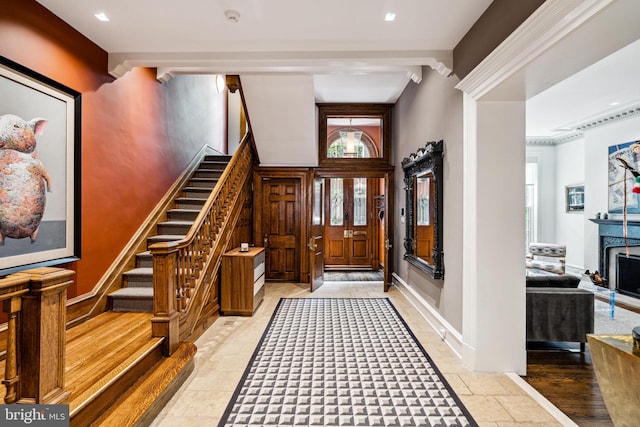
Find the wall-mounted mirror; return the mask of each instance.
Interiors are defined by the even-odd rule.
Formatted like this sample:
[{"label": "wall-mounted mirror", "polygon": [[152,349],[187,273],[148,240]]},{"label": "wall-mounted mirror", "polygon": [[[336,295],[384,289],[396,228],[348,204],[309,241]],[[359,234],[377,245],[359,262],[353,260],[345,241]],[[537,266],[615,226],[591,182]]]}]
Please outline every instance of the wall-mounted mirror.
[{"label": "wall-mounted mirror", "polygon": [[435,279],[444,279],[444,273],[442,239],[442,232],[443,184],[442,180],[443,168],[443,150],[444,144],[442,140],[437,142],[429,142],[425,146],[402,161],[406,195],[406,236],[404,242],[405,252],[404,259],[421,270],[429,274]]}]

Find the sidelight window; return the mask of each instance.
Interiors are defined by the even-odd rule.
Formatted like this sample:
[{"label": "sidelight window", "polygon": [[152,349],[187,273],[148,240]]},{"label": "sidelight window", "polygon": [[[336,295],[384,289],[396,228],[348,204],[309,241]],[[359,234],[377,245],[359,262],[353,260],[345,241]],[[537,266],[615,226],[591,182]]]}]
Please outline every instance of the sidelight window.
[{"label": "sidelight window", "polygon": [[354,202],[353,205],[354,212],[353,219],[354,217],[353,226],[363,226],[367,225],[367,178],[354,178],[353,183],[353,198]]},{"label": "sidelight window", "polygon": [[331,178],[330,181],[330,192],[331,214],[330,225],[335,226],[342,226],[344,223],[344,219],[343,202],[344,198],[343,189],[343,178]]}]

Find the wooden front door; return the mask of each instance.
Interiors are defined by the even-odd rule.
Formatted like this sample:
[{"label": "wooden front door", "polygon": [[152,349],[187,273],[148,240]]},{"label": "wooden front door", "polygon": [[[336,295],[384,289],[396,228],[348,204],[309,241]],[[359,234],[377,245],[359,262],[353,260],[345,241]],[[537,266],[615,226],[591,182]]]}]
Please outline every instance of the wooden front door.
[{"label": "wooden front door", "polygon": [[312,292],[319,288],[323,284],[324,268],[324,202],[324,179],[320,178],[314,178],[313,183],[312,198],[311,202],[312,210],[311,236],[308,243],[310,259],[309,263],[310,277],[310,287]]},{"label": "wooden front door", "polygon": [[375,205],[374,199],[377,180],[364,178],[331,178],[326,180],[325,211],[326,220],[325,225],[325,267],[354,269],[361,268],[376,268],[374,261],[375,242],[377,229],[374,217]]},{"label": "wooden front door", "polygon": [[263,209],[262,218],[263,242],[266,249],[265,255],[266,269],[266,278],[271,280],[294,281],[300,281],[300,252],[301,208],[300,204],[301,184],[300,179],[282,178],[272,178],[263,181]]}]

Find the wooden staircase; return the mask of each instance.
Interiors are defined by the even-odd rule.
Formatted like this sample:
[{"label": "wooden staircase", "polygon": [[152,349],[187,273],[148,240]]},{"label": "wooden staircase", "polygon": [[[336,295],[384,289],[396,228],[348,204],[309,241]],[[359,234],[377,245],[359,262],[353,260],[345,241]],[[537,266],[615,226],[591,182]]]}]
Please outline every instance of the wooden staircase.
[{"label": "wooden staircase", "polygon": [[[161,242],[166,242],[179,240],[185,237],[231,158],[230,156],[221,156],[207,155],[194,172],[181,192],[182,194],[174,199],[174,207],[166,211],[166,221],[162,221],[157,224],[157,234],[147,237],[147,246]],[[108,306],[112,311],[129,312],[153,312],[153,260],[149,250],[135,254],[135,268],[125,272],[122,279],[123,287],[108,296],[109,301]]]}]

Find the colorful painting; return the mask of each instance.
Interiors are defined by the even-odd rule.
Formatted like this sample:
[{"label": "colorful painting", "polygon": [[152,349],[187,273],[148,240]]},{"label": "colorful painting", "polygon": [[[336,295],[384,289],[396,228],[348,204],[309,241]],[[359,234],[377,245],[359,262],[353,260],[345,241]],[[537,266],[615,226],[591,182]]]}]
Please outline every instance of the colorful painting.
[{"label": "colorful painting", "polygon": [[640,171],[640,141],[627,142],[627,143],[610,146],[608,154],[608,212],[614,214],[622,214],[625,206],[627,214],[640,214],[640,204],[639,195],[632,192],[635,180],[632,171]]},{"label": "colorful painting", "polygon": [[80,94],[5,58],[0,57],[0,276],[25,269],[45,265],[52,265],[71,261],[79,258],[79,179]]}]

